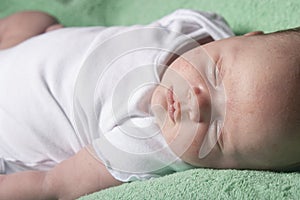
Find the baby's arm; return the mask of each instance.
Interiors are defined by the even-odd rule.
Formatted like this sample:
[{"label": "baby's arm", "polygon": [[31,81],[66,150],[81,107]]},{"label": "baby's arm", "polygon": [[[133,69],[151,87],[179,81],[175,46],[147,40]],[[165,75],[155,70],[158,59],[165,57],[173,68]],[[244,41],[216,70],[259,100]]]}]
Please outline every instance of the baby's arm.
[{"label": "baby's arm", "polygon": [[46,13],[38,11],[25,11],[21,12],[18,12],[2,19],[0,19],[0,49],[4,49],[12,47],[34,36],[53,30],[57,29],[62,27],[54,17]]},{"label": "baby's arm", "polygon": [[19,199],[17,200],[26,199],[74,199],[86,194],[98,191],[102,189],[121,184],[121,183],[112,177],[104,165],[90,154],[88,150],[84,148],[75,155],[69,159],[64,161],[51,170],[47,172],[33,171],[21,172],[9,175],[0,175],[0,199]]}]

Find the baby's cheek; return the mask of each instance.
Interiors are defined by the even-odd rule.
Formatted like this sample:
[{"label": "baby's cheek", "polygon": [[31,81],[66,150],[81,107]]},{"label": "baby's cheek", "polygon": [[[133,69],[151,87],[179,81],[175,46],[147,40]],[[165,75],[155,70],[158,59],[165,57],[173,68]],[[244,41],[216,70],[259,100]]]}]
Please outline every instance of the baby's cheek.
[{"label": "baby's cheek", "polygon": [[199,151],[202,144],[207,131],[207,125],[199,125],[199,123],[196,123],[189,121],[190,122],[182,123],[179,125],[172,129],[172,128],[168,130],[169,135],[164,135],[170,147],[174,152],[177,156],[182,157],[186,159],[195,161],[199,159]]}]

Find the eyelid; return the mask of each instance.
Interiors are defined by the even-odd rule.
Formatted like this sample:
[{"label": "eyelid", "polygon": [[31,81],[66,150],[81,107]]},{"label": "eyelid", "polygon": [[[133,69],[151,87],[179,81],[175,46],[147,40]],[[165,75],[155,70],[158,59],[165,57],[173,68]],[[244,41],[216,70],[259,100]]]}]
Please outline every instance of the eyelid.
[{"label": "eyelid", "polygon": [[217,143],[221,151],[223,152],[224,146],[224,140],[223,136],[224,132],[223,122],[221,125],[220,123],[216,134],[217,136]]},{"label": "eyelid", "polygon": [[217,62],[212,63],[211,68],[210,66],[208,76],[209,81],[213,87],[216,87],[220,85],[222,81],[221,73],[219,72],[221,72],[221,68],[222,58],[218,58],[217,61]]},{"label": "eyelid", "polygon": [[222,82],[222,63],[223,59],[221,56],[216,63],[214,67],[215,68],[214,70],[215,82],[215,84],[216,82],[215,87],[219,86]]}]

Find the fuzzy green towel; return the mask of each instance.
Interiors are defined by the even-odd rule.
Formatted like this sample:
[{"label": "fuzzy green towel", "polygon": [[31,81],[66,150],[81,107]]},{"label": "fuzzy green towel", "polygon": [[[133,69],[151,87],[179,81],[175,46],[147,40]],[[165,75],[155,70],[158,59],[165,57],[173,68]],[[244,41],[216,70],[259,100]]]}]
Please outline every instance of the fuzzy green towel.
[{"label": "fuzzy green towel", "polygon": [[[20,10],[29,9],[42,10],[50,13],[57,17],[64,25],[69,26],[103,25],[107,26],[118,25],[145,24],[155,20],[179,8],[189,8],[216,12],[224,16],[236,34],[241,34],[255,30],[262,30],[267,32],[300,26],[300,0],[254,0],[250,1],[244,0],[154,0],[48,0],[0,0],[0,17],[2,17]],[[128,183],[123,185],[98,192],[81,198],[81,200],[86,200],[97,199],[101,200],[110,199],[108,200],[121,199],[127,200],[134,199],[170,199],[174,200],[179,199],[243,199],[300,199],[300,173],[278,173],[258,171],[254,171],[195,169],[179,173],[148,181]]]},{"label": "fuzzy green towel", "polygon": [[223,15],[235,32],[239,34],[255,30],[262,30],[268,32],[288,28],[295,27],[300,25],[300,0],[253,0],[249,1],[245,0],[171,0],[53,0],[49,1],[45,0],[0,0],[0,18],[17,11],[27,9],[33,9],[45,11],[50,13],[57,17],[64,25],[69,26],[104,25],[106,26],[119,25],[143,24],[151,22],[179,8],[188,8],[216,12]]},{"label": "fuzzy green towel", "polygon": [[80,198],[80,200],[89,200],[93,199],[106,200],[111,200],[120,199],[118,200],[143,199],[183,200],[190,199],[206,199],[210,200],[221,199],[226,199],[230,200],[235,199],[245,199],[249,200],[254,199],[300,199],[300,173],[281,173],[241,170],[223,170],[201,169],[196,169],[174,174],[160,178],[147,181],[141,181],[128,183]]}]

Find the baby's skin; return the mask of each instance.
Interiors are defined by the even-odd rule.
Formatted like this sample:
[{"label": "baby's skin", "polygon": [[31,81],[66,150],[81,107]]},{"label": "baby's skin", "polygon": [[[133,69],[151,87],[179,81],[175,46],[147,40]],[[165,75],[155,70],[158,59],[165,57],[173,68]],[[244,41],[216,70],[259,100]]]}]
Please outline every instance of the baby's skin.
[{"label": "baby's skin", "polygon": [[[162,77],[161,85],[157,87],[152,96],[151,104],[159,125],[166,140],[174,152],[179,154],[184,161],[197,167],[285,170],[300,166],[300,107],[300,56],[298,52],[300,45],[300,33],[298,32],[288,34],[284,33],[263,34],[262,32],[252,32],[245,35],[208,43],[204,45],[194,48],[172,62]],[[0,175],[0,199],[74,199],[82,195],[90,193],[121,184],[121,182],[113,178],[102,163],[91,155],[90,149],[86,147],[70,158],[62,162],[49,171],[28,171],[5,175]],[[190,62],[192,60],[196,62],[203,50],[218,66],[226,94],[226,114],[220,137],[212,150],[203,158],[199,158],[199,150],[209,125],[209,118],[211,107],[208,90],[202,76]],[[10,48],[33,36],[63,27],[55,19],[47,14],[39,12],[22,12],[0,20],[0,49]],[[174,77],[170,76],[172,70],[187,80],[187,86],[197,98],[198,113],[192,113],[199,118],[190,118],[179,108],[182,106],[178,100],[184,98],[179,91],[180,86]],[[176,120],[170,115],[155,111],[155,107],[159,106],[164,108],[167,112],[170,111],[167,95],[171,87],[174,95],[174,108],[176,112]],[[186,132],[192,127],[193,142],[189,147],[183,145],[186,138]]]},{"label": "baby's skin", "polygon": [[0,20],[0,49],[4,49],[12,47],[20,43],[25,40],[37,35],[50,31],[57,29],[62,27],[55,18],[47,14],[42,12],[32,11],[28,11],[26,12],[20,12],[7,17]]},{"label": "baby's skin", "polygon": [[[169,89],[173,90],[175,102],[175,110],[178,109],[177,119],[174,123],[169,115],[165,118],[161,112],[155,112],[158,119],[165,119],[159,123],[166,140],[175,152],[183,152],[182,148],[187,148],[181,157],[185,161],[195,166],[221,168],[264,169],[276,169],[280,170],[300,165],[300,113],[300,92],[299,88],[300,82],[300,57],[299,53],[300,41],[300,32],[290,34],[282,33],[264,34],[260,32],[254,32],[245,36],[233,37],[209,43],[193,49],[187,52],[173,62],[166,71],[162,79],[162,83],[153,94],[152,101],[153,107],[160,105],[168,110],[167,94]],[[216,64],[220,72],[220,78],[224,85],[226,96],[226,112],[225,121],[217,144],[205,158],[199,159],[199,149],[209,125],[211,106],[207,87],[201,75],[190,62],[202,64],[196,59],[206,52]],[[179,85],[173,70],[188,81],[188,86],[197,98],[199,109],[192,109],[201,118],[193,119],[181,110],[182,105],[175,100],[187,98],[187,93],[179,92],[183,85]],[[186,138],[187,133],[195,138],[192,144],[188,148],[181,145]]]}]

